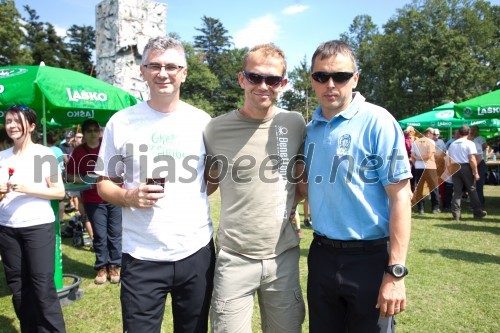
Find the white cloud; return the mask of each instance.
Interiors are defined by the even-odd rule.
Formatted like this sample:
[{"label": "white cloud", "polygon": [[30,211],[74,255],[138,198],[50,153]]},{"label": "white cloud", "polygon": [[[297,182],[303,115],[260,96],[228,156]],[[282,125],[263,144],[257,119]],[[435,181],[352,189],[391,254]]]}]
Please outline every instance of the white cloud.
[{"label": "white cloud", "polygon": [[282,11],[283,14],[290,15],[296,14],[304,11],[308,9],[309,7],[310,6],[298,5],[294,5],[286,8]]},{"label": "white cloud", "polygon": [[67,29],[65,28],[63,28],[57,25],[54,25],[54,29],[55,29],[57,35],[64,38],[65,37],[67,36]]},{"label": "white cloud", "polygon": [[234,36],[234,43],[237,48],[248,47],[252,47],[259,44],[272,42],[276,40],[282,29],[275,21],[276,19],[271,15],[268,15],[251,20],[247,27],[237,32]]}]

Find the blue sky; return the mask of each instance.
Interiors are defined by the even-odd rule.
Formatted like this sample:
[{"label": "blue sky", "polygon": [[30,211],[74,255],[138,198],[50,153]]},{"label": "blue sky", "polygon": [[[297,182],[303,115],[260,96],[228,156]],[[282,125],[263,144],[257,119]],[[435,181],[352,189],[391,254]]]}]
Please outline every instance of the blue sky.
[{"label": "blue sky", "polygon": [[[183,41],[193,42],[193,36],[200,34],[194,29],[202,27],[202,15],[219,19],[232,37],[236,47],[250,47],[259,43],[272,42],[281,47],[286,54],[289,71],[297,66],[305,55],[309,65],[311,55],[319,44],[325,41],[339,38],[340,34],[347,31],[355,16],[365,14],[370,15],[379,29],[406,4],[410,4],[412,0],[386,0],[382,1],[370,0],[256,0],[248,1],[226,0],[156,0],[168,4],[167,23],[167,32],[177,32]],[[73,24],[95,26],[95,7],[101,0],[15,0],[16,5],[22,16],[28,16],[22,7],[28,5],[37,11],[41,21],[52,23],[61,34]]]}]

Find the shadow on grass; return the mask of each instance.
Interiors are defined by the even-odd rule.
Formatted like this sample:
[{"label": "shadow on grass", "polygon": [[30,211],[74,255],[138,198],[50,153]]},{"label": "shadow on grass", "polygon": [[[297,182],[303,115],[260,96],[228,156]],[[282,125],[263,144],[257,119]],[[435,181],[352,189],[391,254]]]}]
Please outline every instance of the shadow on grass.
[{"label": "shadow on grass", "polygon": [[[439,227],[455,230],[462,231],[469,231],[486,232],[491,233],[495,235],[499,235],[500,233],[500,227],[492,226],[479,225],[467,224],[459,223],[456,223],[452,224],[438,224],[434,226]],[[483,222],[487,222],[485,221],[480,221]]]},{"label": "shadow on grass", "polygon": [[15,321],[11,318],[6,317],[2,315],[0,315],[0,333],[15,333],[17,332],[14,326],[13,325],[13,321]]},{"label": "shadow on grass", "polygon": [[74,260],[63,253],[62,257],[63,259],[63,273],[69,273],[77,275],[80,277],[88,278],[92,278],[92,280],[95,276],[95,271],[93,267],[87,264]]},{"label": "shadow on grass", "polygon": [[486,254],[459,250],[453,249],[448,249],[432,250],[424,249],[419,252],[429,254],[439,254],[447,258],[455,260],[466,261],[474,263],[482,264],[491,263],[496,264],[500,264],[500,257],[493,255]]}]

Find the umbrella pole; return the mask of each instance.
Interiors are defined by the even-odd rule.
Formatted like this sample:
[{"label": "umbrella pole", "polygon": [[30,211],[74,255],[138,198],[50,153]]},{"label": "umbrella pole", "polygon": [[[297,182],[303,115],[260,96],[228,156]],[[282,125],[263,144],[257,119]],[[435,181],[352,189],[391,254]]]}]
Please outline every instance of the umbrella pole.
[{"label": "umbrella pole", "polygon": [[43,141],[43,145],[46,146],[47,146],[46,126],[46,115],[45,102],[45,98],[42,94],[42,123]]}]

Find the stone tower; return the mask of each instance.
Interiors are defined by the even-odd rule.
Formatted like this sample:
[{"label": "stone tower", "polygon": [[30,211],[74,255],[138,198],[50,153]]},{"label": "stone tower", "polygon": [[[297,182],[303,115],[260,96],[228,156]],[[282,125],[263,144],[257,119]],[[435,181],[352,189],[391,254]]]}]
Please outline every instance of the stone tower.
[{"label": "stone tower", "polygon": [[142,52],[149,38],[166,35],[166,27],[167,5],[146,0],[105,0],[96,5],[96,74],[99,79],[121,88],[135,96],[144,100],[149,100],[149,92],[146,84],[142,79],[139,68]]}]

